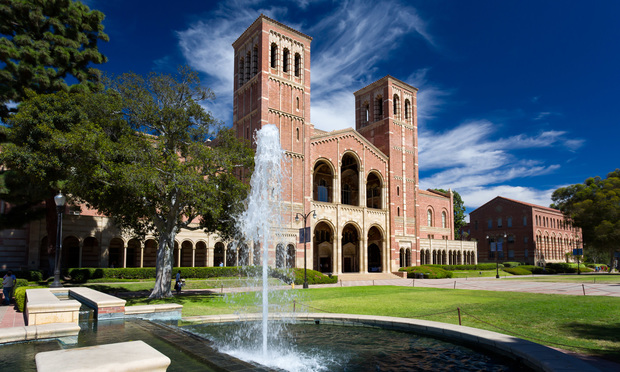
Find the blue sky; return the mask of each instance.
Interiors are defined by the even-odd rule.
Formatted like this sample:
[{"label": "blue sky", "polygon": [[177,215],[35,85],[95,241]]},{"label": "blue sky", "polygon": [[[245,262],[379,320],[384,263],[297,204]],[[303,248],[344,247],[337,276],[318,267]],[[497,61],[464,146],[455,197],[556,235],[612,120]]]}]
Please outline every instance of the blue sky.
[{"label": "blue sky", "polygon": [[620,136],[618,90],[620,84],[620,1],[487,0],[351,1],[281,1],[235,0],[223,1],[89,0],[88,5],[107,14],[104,24],[111,41],[99,47],[110,61],[98,68],[114,74],[132,71],[145,74],[151,71],[173,72],[179,64],[187,64],[201,73],[202,83],[215,91],[218,99],[207,107],[220,119],[229,124],[232,120],[233,57],[232,42],[262,13],[313,37],[311,48],[312,107],[311,121],[318,129],[331,130],[354,127],[354,103],[353,92],[389,74],[420,89],[418,97],[420,188],[451,188],[460,192],[469,212],[498,195],[545,206],[549,206],[551,193],[559,187],[582,182],[590,176],[604,176],[620,166]]}]

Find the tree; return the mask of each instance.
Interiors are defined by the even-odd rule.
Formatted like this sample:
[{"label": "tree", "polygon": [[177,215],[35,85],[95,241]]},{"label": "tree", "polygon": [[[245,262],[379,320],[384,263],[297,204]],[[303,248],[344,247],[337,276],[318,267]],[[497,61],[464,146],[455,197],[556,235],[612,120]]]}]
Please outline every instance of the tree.
[{"label": "tree", "polygon": [[204,228],[209,231],[217,231],[223,238],[233,234],[234,214],[242,209],[248,186],[234,175],[240,169],[252,170],[253,154],[248,142],[237,139],[230,129],[224,129],[199,103],[215,97],[210,91],[202,88],[196,72],[181,67],[177,75],[151,73],[146,79],[136,74],[123,74],[111,82],[107,95],[121,99],[121,111],[128,130],[119,130],[115,122],[107,133],[104,126],[90,129],[99,133],[83,156],[69,183],[70,188],[90,206],[115,219],[118,225],[137,234],[154,233],[159,239],[156,262],[156,282],[150,298],[171,297],[172,258],[176,234],[183,228]]},{"label": "tree", "polygon": [[[102,21],[105,15],[98,11],[91,11],[85,4],[68,0],[0,0],[0,107],[0,121],[9,125],[0,125],[0,153],[7,151],[5,142],[15,141],[10,155],[0,154],[0,198],[14,205],[0,223],[4,227],[19,227],[28,221],[45,217],[48,242],[55,242],[57,217],[53,198],[62,183],[58,172],[49,172],[54,164],[41,162],[35,157],[29,165],[26,154],[16,155],[20,151],[29,152],[28,146],[19,135],[23,130],[14,126],[25,124],[21,119],[9,124],[10,118],[21,107],[20,103],[29,97],[34,97],[33,93],[44,94],[62,91],[81,92],[95,91],[102,88],[100,71],[90,65],[105,63],[106,59],[97,49],[99,40],[108,41],[108,37],[103,31]],[[32,172],[37,166],[47,167],[47,172]],[[20,159],[24,162],[14,162],[10,159]],[[76,82],[70,86],[67,80]],[[33,148],[33,153],[39,152]]]},{"label": "tree", "polygon": [[[91,67],[91,63],[100,64],[106,62],[106,58],[97,49],[99,40],[108,41],[108,37],[103,31],[103,13],[90,9],[84,4],[70,0],[0,0],[0,60],[3,66],[0,72],[0,119],[4,120],[11,110],[8,106],[10,102],[20,103],[25,97],[27,89],[43,94],[61,91],[92,91],[102,88],[100,71]],[[73,77],[78,83],[68,86],[66,77]]]},{"label": "tree", "polygon": [[557,189],[552,195],[553,203],[551,207],[561,210],[566,218],[575,226],[582,230],[583,238],[590,255],[596,256],[602,254],[608,258],[612,267],[614,253],[620,246],[620,168],[608,174],[606,180],[599,177],[589,178],[582,184],[577,184]]},{"label": "tree", "polygon": [[[465,224],[465,210],[464,203],[459,193],[453,190],[452,189],[453,197],[454,224],[455,239],[461,239],[461,229]],[[434,189],[436,190],[449,195],[450,191],[447,191],[443,189]]]}]

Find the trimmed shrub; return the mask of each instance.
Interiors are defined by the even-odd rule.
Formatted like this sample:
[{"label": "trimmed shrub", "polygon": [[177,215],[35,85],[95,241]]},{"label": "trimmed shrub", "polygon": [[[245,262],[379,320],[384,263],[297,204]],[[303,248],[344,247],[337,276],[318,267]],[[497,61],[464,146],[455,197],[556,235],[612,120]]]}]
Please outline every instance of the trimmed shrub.
[{"label": "trimmed shrub", "polygon": [[509,268],[515,268],[521,265],[520,264],[519,262],[503,262],[504,267]]},{"label": "trimmed shrub", "polygon": [[530,275],[533,273],[532,272],[520,266],[518,267],[512,267],[504,268],[503,271],[510,273],[514,275]]},{"label": "trimmed shrub", "polygon": [[[492,270],[496,268],[496,263],[483,263],[482,264],[472,265],[422,265],[429,267],[439,267],[445,270],[451,271],[460,270]],[[404,268],[400,268],[399,271],[408,271],[406,267]],[[499,264],[500,267],[503,267],[503,264]]]},{"label": "trimmed shrub", "polygon": [[416,266],[403,268],[399,271],[407,271],[407,278],[414,278],[418,275],[422,274],[426,278],[432,279],[451,278],[453,277],[453,273],[444,269],[438,265],[425,265],[421,266]]},{"label": "trimmed shrub", "polygon": [[46,286],[20,286],[15,289],[14,294],[15,301],[18,308],[18,311],[23,312],[25,307],[25,299],[26,291],[27,289],[44,288],[49,288]]}]

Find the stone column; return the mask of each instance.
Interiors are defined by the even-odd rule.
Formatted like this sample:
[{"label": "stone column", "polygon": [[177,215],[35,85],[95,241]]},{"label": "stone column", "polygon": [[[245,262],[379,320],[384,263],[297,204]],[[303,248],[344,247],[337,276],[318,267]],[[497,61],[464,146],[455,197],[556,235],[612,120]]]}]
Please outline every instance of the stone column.
[{"label": "stone column", "polygon": [[124,268],[128,267],[126,265],[127,245],[126,243],[123,239],[122,259],[122,267]]},{"label": "stone column", "polygon": [[368,239],[360,239],[360,247],[359,268],[359,272],[362,273],[367,274],[368,272],[367,251],[368,253],[367,240]]},{"label": "stone column", "polygon": [[81,238],[78,242],[79,248],[79,255],[78,268],[82,268],[82,264],[83,250],[83,241]]},{"label": "stone column", "polygon": [[140,266],[138,267],[143,268],[144,266],[144,258],[145,242],[141,242],[139,243],[140,253]]},{"label": "stone column", "polygon": [[192,245],[192,267],[195,267],[195,262],[196,250],[196,246],[194,245]]}]

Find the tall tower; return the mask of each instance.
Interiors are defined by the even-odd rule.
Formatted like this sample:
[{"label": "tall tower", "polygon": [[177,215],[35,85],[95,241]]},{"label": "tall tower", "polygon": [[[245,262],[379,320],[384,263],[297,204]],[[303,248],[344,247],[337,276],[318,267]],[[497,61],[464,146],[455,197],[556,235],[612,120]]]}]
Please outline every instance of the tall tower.
[{"label": "tall tower", "polygon": [[389,188],[388,193],[390,213],[390,234],[392,259],[396,258],[400,248],[411,248],[412,252],[418,249],[417,239],[419,235],[419,221],[417,221],[418,187],[418,142],[417,119],[417,89],[389,75],[355,92],[356,124],[356,130],[389,157]]},{"label": "tall tower", "polygon": [[254,140],[254,133],[265,125],[274,124],[279,128],[281,145],[289,161],[284,166],[288,172],[283,189],[284,208],[288,209],[292,220],[296,213],[302,213],[310,207],[310,199],[304,195],[311,195],[311,165],[309,159],[310,149],[309,142],[313,128],[310,122],[310,46],[312,38],[302,33],[261,14],[232,45],[234,49],[234,81],[233,128],[239,138]]}]

